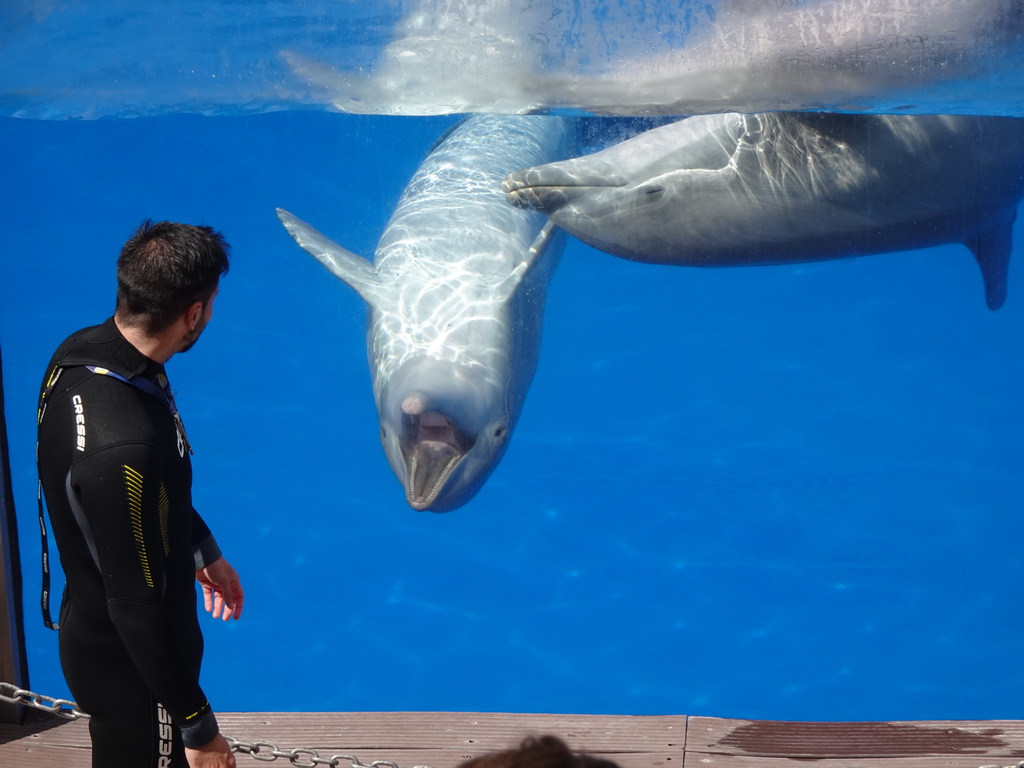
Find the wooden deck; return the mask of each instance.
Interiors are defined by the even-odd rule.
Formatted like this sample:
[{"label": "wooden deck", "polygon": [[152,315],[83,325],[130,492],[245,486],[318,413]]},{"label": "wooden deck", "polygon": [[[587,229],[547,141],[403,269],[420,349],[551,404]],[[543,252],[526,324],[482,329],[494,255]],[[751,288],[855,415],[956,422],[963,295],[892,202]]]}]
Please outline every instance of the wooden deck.
[{"label": "wooden deck", "polygon": [[[988,765],[1011,766],[1024,759],[1024,721],[932,721],[856,723],[821,723],[754,721],[678,716],[612,716],[468,713],[223,713],[218,715],[224,733],[242,742],[273,742],[284,752],[301,747],[314,748],[322,758],[350,753],[366,764],[376,760],[392,760],[404,768],[420,765],[453,768],[467,758],[517,745],[525,736],[549,733],[562,737],[573,749],[611,758],[623,768],[778,768],[811,761],[816,768],[977,768]],[[66,721],[35,711],[28,713],[24,726],[0,725],[0,766],[7,768],[90,768],[86,721]],[[262,764],[250,755],[238,754],[238,766],[248,768]],[[290,766],[288,759],[277,759],[276,765]]]}]

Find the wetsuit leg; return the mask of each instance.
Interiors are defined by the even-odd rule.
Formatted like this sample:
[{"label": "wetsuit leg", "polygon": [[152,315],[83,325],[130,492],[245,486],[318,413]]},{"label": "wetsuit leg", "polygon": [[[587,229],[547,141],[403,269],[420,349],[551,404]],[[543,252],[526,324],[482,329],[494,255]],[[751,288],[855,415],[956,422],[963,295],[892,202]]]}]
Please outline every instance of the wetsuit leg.
[{"label": "wetsuit leg", "polygon": [[72,694],[82,710],[90,714],[89,728],[92,742],[92,768],[188,768],[179,731],[161,705],[155,700],[117,637],[77,619],[73,607],[66,602],[62,614],[59,643],[62,668]]}]

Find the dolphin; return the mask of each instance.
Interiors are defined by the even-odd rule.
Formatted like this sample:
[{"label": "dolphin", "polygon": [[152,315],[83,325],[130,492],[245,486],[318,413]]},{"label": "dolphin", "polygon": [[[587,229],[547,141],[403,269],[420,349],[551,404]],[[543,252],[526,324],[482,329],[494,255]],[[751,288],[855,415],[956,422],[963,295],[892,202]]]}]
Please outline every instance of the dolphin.
[{"label": "dolphin", "polygon": [[550,161],[572,150],[573,118],[532,115],[479,115],[468,118],[440,140],[409,181],[379,241],[373,263],[346,250],[288,212],[278,208],[278,216],[293,239],[365,300],[369,309],[367,331],[368,355],[380,425],[380,438],[392,470],[403,485],[408,504],[417,510],[448,511],[464,505],[477,493],[506,450],[537,364],[547,286],[556,266],[564,239],[542,215],[506,205],[500,179],[516,168]]},{"label": "dolphin", "polygon": [[1024,189],[1024,119],[1007,117],[876,115],[813,113],[728,114],[691,117],[651,130],[590,155],[521,170],[508,176],[502,184],[511,205],[543,212],[558,226],[599,250],[640,262],[707,267],[798,263],[962,243],[973,253],[982,273],[988,308],[997,310],[1005,301],[1012,228]]},{"label": "dolphin", "polygon": [[280,53],[294,76],[289,94],[345,112],[413,115],[558,109],[602,115],[671,116],[727,112],[839,110],[851,112],[1024,114],[1020,97],[1024,52],[1024,0],[714,0],[636,0],[608,3],[510,2],[503,0],[404,0],[401,17],[371,61],[357,63],[347,48],[311,52],[308,45],[288,46]]}]

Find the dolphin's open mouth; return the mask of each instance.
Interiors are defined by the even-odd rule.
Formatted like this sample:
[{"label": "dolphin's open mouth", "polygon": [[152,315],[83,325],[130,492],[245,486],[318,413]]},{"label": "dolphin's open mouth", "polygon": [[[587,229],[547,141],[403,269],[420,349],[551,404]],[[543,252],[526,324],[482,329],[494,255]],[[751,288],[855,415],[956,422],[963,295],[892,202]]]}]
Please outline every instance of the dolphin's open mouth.
[{"label": "dolphin's open mouth", "polygon": [[428,411],[418,414],[405,413],[403,449],[406,455],[407,467],[406,500],[413,509],[426,510],[436,499],[451,474],[473,446],[446,416],[436,411]]}]

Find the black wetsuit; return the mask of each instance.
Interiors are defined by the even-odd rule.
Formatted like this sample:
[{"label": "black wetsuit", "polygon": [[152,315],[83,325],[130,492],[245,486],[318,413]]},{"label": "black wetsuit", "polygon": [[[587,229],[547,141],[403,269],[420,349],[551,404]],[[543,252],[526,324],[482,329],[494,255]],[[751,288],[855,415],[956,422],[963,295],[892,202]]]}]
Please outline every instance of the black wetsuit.
[{"label": "black wetsuit", "polygon": [[59,647],[62,667],[70,690],[80,707],[89,714],[94,766],[106,768],[185,768],[183,746],[205,746],[217,733],[216,720],[199,683],[203,641],[198,621],[195,570],[219,557],[218,547],[191,502],[192,469],[184,435],[165,398],[106,372],[131,380],[139,376],[169,391],[163,366],[144,356],[121,335],[112,321],[74,333],[56,351],[44,378],[45,408],[39,430],[40,475],[67,584],[61,606]]}]

